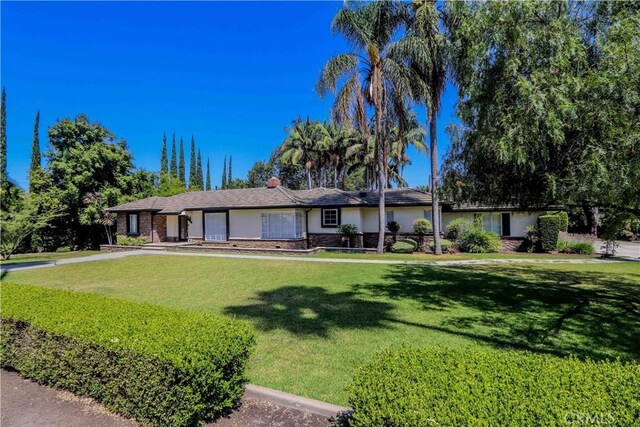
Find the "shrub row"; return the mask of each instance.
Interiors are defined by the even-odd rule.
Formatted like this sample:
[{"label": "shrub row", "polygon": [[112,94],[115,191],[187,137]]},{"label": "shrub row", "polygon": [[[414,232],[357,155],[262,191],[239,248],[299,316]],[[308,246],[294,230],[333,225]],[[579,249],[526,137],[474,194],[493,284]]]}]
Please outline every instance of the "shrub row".
[{"label": "shrub row", "polygon": [[143,245],[147,243],[147,239],[143,236],[136,236],[138,237],[130,236],[117,236],[117,243],[118,245],[129,246],[139,246]]},{"label": "shrub row", "polygon": [[[441,242],[441,247],[442,253],[449,253],[453,247],[453,243],[450,240],[446,239],[441,239],[440,244]],[[431,251],[435,253],[435,242],[432,240],[429,246]]]},{"label": "shrub row", "polygon": [[559,237],[557,244],[557,248],[558,252],[562,253],[573,254],[579,254],[590,255],[594,254],[595,250],[592,242],[588,241],[575,240],[562,237]]},{"label": "shrub row", "polygon": [[391,251],[395,253],[411,253],[415,252],[418,246],[417,242],[415,240],[407,238],[408,239],[400,239],[395,243],[391,246]]},{"label": "shrub row", "polygon": [[2,283],[1,366],[11,368],[41,383],[66,389],[80,395],[95,398],[111,410],[149,425],[177,426],[196,425],[231,409],[243,393],[245,366],[254,342],[253,334],[246,324],[206,314],[186,312],[153,305],[128,302],[97,295]]},{"label": "shrub row", "polygon": [[595,424],[619,426],[637,425],[640,419],[640,364],[634,362],[606,361],[598,362],[509,351],[450,350],[429,348],[402,347],[386,351],[371,363],[358,371],[349,390],[349,403],[354,412],[351,416],[343,416],[339,424],[351,426],[498,426],[540,426],[569,425],[587,417]]}]

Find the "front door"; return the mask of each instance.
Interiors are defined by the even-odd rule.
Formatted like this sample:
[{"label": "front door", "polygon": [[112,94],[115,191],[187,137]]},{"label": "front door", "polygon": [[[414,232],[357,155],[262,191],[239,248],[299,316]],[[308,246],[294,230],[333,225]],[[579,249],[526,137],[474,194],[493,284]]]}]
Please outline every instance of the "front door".
[{"label": "front door", "polygon": [[179,218],[179,240],[182,241],[186,241],[188,238],[188,217],[185,215],[181,215],[177,218]]}]

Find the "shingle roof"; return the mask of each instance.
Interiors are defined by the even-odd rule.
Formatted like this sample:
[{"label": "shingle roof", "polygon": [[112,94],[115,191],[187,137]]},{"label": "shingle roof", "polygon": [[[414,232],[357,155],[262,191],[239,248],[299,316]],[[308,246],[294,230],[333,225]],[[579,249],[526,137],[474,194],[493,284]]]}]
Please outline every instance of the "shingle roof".
[{"label": "shingle roof", "polygon": [[[336,189],[317,188],[310,190],[289,190],[283,187],[269,188],[257,188],[189,192],[170,197],[152,197],[109,208],[110,212],[144,211],[151,211],[163,214],[172,214],[179,213],[185,210],[208,209],[234,209],[300,207],[339,206],[377,206],[378,200],[377,191],[349,192]],[[431,205],[431,197],[428,193],[408,188],[386,190],[386,205],[391,206]]]}]

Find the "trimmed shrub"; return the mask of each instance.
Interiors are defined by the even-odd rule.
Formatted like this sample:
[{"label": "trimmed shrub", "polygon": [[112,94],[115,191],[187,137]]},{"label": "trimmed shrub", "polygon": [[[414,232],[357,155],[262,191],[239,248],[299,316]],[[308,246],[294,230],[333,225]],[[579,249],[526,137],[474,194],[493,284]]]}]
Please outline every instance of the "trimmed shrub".
[{"label": "trimmed shrub", "polygon": [[461,252],[478,253],[485,253],[498,252],[502,246],[499,236],[495,234],[476,227],[474,227],[462,234],[457,246]]},{"label": "trimmed shrub", "polygon": [[461,236],[465,232],[471,229],[473,225],[471,222],[462,218],[458,218],[451,221],[447,226],[445,230],[445,234],[446,238],[453,241],[457,241]]},{"label": "trimmed shrub", "polygon": [[553,426],[565,425],[586,414],[604,424],[614,426],[635,426],[640,418],[640,366],[637,362],[595,361],[511,351],[452,350],[439,348],[402,347],[385,351],[369,364],[358,370],[349,389],[349,404],[354,414],[340,417],[341,425],[356,426],[492,426]]},{"label": "trimmed shrub", "polygon": [[357,235],[357,226],[354,224],[342,224],[337,227],[337,231],[342,237],[343,241],[346,241],[348,247],[351,247],[351,242],[353,237]]},{"label": "trimmed shrub", "polygon": [[147,239],[145,237],[141,236],[136,237],[130,236],[117,236],[117,243],[115,244],[126,246],[139,246],[143,245],[147,243]]},{"label": "trimmed shrub", "polygon": [[387,228],[391,234],[396,234],[398,233],[400,229],[400,225],[398,222],[394,221],[389,221],[387,224]]},{"label": "trimmed shrub", "polygon": [[559,233],[559,220],[557,215],[543,215],[538,218],[539,245],[542,252],[550,252],[556,250]]},{"label": "trimmed shrub", "polygon": [[[441,244],[441,248],[443,253],[448,253],[452,250],[453,245],[451,241],[446,239],[442,239],[440,242]],[[430,248],[433,253],[435,250],[435,244],[433,240],[430,244]]]},{"label": "trimmed shrub", "polygon": [[91,294],[2,283],[2,313],[0,366],[11,368],[41,383],[69,390],[79,395],[95,398],[113,411],[151,426],[179,426],[196,425],[230,410],[242,395],[245,381],[244,371],[254,340],[250,328],[243,323],[211,315],[178,310],[147,304],[134,303]]},{"label": "trimmed shrub", "polygon": [[561,211],[555,214],[558,218],[559,224],[559,231],[562,232],[567,232],[568,230],[569,219],[568,214],[566,211]]},{"label": "trimmed shrub", "polygon": [[408,239],[402,239],[393,244],[391,248],[391,252],[396,253],[413,253],[416,249],[417,245],[407,242]]},{"label": "trimmed shrub", "polygon": [[430,221],[424,218],[419,218],[413,221],[413,229],[415,233],[422,236],[427,234],[431,232],[432,230],[432,225]]}]

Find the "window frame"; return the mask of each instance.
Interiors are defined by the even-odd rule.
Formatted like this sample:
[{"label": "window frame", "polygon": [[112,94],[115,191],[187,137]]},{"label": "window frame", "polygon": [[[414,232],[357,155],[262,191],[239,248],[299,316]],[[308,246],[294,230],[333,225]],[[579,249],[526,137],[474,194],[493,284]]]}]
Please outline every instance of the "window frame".
[{"label": "window frame", "polygon": [[[332,207],[334,208],[321,208],[321,228],[336,228],[341,225],[341,209],[337,207]],[[328,211],[336,211],[336,224],[327,224],[325,221],[325,212],[327,212]]]},{"label": "window frame", "polygon": [[[126,235],[129,236],[139,236],[140,234],[140,213],[138,212],[127,212],[126,217]],[[134,233],[131,232],[131,215],[135,215],[136,217],[136,232]]]}]

